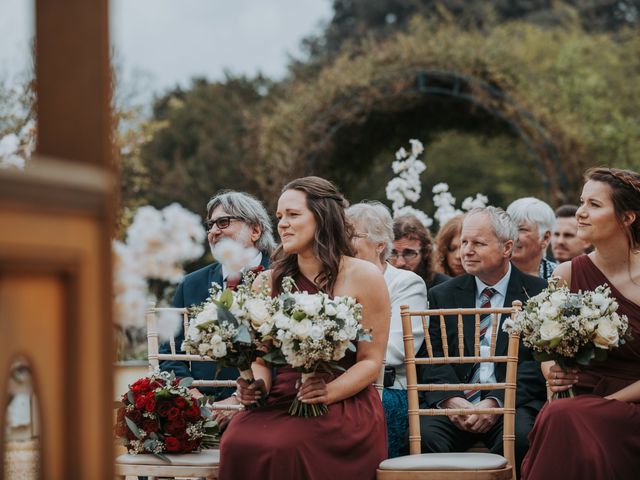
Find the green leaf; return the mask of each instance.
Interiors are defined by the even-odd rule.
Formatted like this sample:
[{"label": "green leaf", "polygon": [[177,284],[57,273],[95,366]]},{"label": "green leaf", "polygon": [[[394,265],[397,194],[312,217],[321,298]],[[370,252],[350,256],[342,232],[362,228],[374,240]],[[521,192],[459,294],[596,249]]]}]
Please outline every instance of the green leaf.
[{"label": "green leaf", "polygon": [[245,324],[240,324],[237,329],[237,333],[233,341],[249,345],[252,343],[250,330],[248,328]]},{"label": "green leaf", "polygon": [[142,438],[141,433],[138,427],[132,420],[125,416],[124,418],[126,423],[128,427],[131,431],[136,437],[136,438],[140,439]]},{"label": "green leaf", "polygon": [[297,311],[293,313],[292,318],[297,321],[299,321],[303,320],[306,316],[305,312]]},{"label": "green leaf", "polygon": [[532,354],[535,360],[539,362],[543,362],[553,360],[556,358],[554,356],[546,352],[542,352],[534,351]]},{"label": "green leaf", "polygon": [[264,361],[270,363],[274,365],[286,365],[286,359],[280,350],[276,349],[269,352],[261,357]]},{"label": "green leaf", "polygon": [[179,385],[180,387],[184,387],[186,388],[190,387],[193,383],[194,379],[191,377],[185,377],[180,380]]},{"label": "green leaf", "polygon": [[130,404],[134,404],[135,402],[135,398],[133,393],[130,389],[127,393],[127,398]]},{"label": "green leaf", "polygon": [[234,327],[238,327],[239,323],[233,314],[225,307],[220,307],[218,310],[218,322],[221,323],[225,321]]},{"label": "green leaf", "polygon": [[596,348],[595,347],[594,354],[594,360],[600,362],[602,362],[606,360],[608,355],[608,351],[604,349]]},{"label": "green leaf", "polygon": [[219,301],[226,309],[230,309],[232,307],[233,303],[233,292],[229,289],[225,289],[220,296]]},{"label": "green leaf", "polygon": [[212,320],[211,320],[200,323],[195,327],[200,331],[205,331],[209,329],[210,327],[214,326],[216,322]]},{"label": "green leaf", "polygon": [[170,459],[168,457],[161,453],[154,453],[154,455],[162,460],[167,463],[172,463]]},{"label": "green leaf", "polygon": [[595,357],[595,354],[593,345],[587,345],[575,355],[575,362],[579,364],[584,366],[588,365],[591,360]]}]

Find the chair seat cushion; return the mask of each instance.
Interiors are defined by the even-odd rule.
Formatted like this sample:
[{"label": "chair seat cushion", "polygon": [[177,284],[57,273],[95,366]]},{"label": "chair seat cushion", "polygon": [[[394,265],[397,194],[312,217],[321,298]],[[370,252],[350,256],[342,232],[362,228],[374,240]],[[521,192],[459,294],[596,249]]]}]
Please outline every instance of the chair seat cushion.
[{"label": "chair seat cushion", "polygon": [[385,460],[380,464],[379,469],[384,470],[491,470],[505,468],[508,462],[503,456],[489,453],[476,453],[467,452],[463,453],[432,453],[411,455],[403,456]]},{"label": "chair seat cushion", "polygon": [[[197,453],[179,454],[165,454],[165,456],[171,460],[172,464],[184,466],[207,466],[219,464],[220,456],[220,451],[217,449],[203,450]],[[135,465],[162,465],[167,466],[166,462],[152,454],[122,454],[116,458],[116,464]]]}]

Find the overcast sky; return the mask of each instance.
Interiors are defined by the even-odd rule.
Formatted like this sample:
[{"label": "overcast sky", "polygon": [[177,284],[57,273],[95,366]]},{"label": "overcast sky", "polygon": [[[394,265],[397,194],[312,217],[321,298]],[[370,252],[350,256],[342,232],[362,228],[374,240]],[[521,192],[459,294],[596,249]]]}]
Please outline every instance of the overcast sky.
[{"label": "overcast sky", "polygon": [[[125,81],[139,76],[154,92],[160,92],[177,84],[187,85],[193,76],[204,76],[212,80],[221,79],[225,68],[236,74],[252,75],[260,71],[272,78],[281,78],[285,73],[288,53],[298,57],[300,40],[307,35],[319,32],[321,23],[331,19],[331,0],[111,0],[111,39],[115,49],[116,61],[123,68]],[[29,56],[29,41],[34,31],[33,0],[0,0],[0,78],[14,79],[26,70]]]}]

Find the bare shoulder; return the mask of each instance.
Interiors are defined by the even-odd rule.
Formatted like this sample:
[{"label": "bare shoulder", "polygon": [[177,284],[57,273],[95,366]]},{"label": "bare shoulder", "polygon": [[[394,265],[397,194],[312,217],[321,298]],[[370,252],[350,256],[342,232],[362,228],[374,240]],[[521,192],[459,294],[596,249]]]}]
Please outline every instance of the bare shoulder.
[{"label": "bare shoulder", "polygon": [[571,285],[571,261],[566,261],[557,266],[552,275],[554,277],[560,277],[567,285]]},{"label": "bare shoulder", "polygon": [[379,278],[385,280],[380,269],[370,262],[360,259],[352,257],[344,257],[344,276],[350,280],[348,281],[355,281],[374,278]]}]

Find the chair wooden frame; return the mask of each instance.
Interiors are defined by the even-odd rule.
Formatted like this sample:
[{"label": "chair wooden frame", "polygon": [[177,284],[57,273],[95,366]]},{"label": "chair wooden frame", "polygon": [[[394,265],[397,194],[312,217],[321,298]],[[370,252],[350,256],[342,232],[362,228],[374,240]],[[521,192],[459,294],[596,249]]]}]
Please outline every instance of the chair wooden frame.
[{"label": "chair wooden frame", "polygon": [[[209,480],[217,478],[219,462],[219,450],[215,449],[192,454],[167,455],[171,460],[170,464],[159,462],[157,457],[149,454],[137,455],[133,458],[128,454],[122,455],[117,458],[115,463],[116,477],[123,480],[127,475],[140,476],[147,476],[150,480],[159,477],[192,477],[205,478]],[[149,371],[152,372],[159,368],[159,362],[163,360],[190,361],[202,361],[215,362],[210,357],[180,353],[176,352],[175,337],[171,335],[169,342],[171,354],[159,354],[159,342],[157,314],[163,312],[176,313],[182,315],[184,331],[187,332],[189,320],[188,310],[184,308],[157,307],[152,302],[146,312]],[[206,386],[211,387],[236,387],[236,380],[194,380],[192,387]],[[227,404],[213,403],[210,408],[217,410],[242,410],[244,406]]]},{"label": "chair wooden frame", "polygon": [[[522,302],[515,300],[509,308],[472,308],[436,309],[421,311],[410,311],[408,306],[401,306],[401,312],[407,381],[410,456],[383,461],[377,471],[378,480],[415,479],[450,480],[459,479],[489,480],[506,479],[515,480],[515,433],[515,403],[519,340],[519,334],[509,334],[507,356],[495,356],[495,349],[501,315],[514,314],[522,308]],[[420,416],[442,416],[466,414],[503,414],[503,455],[507,462],[506,466],[497,469],[471,468],[456,470],[447,468],[431,469],[423,469],[415,463],[416,455],[431,460],[447,454],[421,454]],[[416,365],[472,364],[485,362],[506,363],[506,375],[505,382],[478,384],[418,384]],[[501,389],[505,391],[503,407],[493,408],[456,409],[420,408],[418,391],[457,391],[470,389],[492,390]],[[415,358],[411,318],[420,316],[425,336],[427,358]],[[492,315],[492,327],[489,356],[480,356],[480,318],[488,313]],[[464,342],[463,317],[474,315],[475,323],[473,355],[464,356]],[[429,328],[429,318],[438,319],[440,326],[440,334],[444,356],[434,357]],[[458,349],[458,356],[450,356],[446,329],[447,321],[455,323],[457,329]],[[455,455],[478,456],[491,454],[462,453]],[[402,465],[405,460],[412,465],[408,466]]]}]

